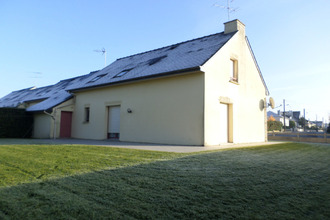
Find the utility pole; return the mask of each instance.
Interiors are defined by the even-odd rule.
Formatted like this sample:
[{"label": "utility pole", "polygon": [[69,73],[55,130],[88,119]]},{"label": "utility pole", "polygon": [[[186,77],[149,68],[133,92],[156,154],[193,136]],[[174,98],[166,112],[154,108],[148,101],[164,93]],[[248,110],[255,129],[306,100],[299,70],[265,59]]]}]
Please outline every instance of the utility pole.
[{"label": "utility pole", "polygon": [[283,99],[283,104],[284,112],[283,111],[284,118],[284,131],[285,133],[286,125],[285,118],[286,120],[285,115],[285,99]]},{"label": "utility pole", "polygon": [[304,133],[305,131],[306,122],[305,113],[305,108],[304,110]]}]

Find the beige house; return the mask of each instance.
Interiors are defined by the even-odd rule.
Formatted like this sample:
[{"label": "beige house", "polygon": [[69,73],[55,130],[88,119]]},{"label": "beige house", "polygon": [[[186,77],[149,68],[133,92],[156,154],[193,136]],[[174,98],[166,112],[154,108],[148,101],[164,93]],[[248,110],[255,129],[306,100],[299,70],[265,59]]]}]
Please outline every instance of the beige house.
[{"label": "beige house", "polygon": [[245,35],[245,26],[238,20],[225,23],[225,31],[220,33],[169,46],[139,54],[119,59],[104,69],[92,75],[79,84],[68,90],[75,95],[75,102],[72,121],[72,138],[100,139],[117,138],[122,141],[188,145],[216,145],[227,143],[263,142],[267,140],[266,129],[266,110],[258,104],[267,97],[268,91],[249,43]]},{"label": "beige house", "polygon": [[[69,125],[60,126],[64,123],[70,122],[70,136],[73,138],[102,140],[107,139],[116,139],[122,141],[186,145],[216,145],[230,143],[262,142],[267,141],[266,127],[266,109],[263,105],[268,94],[267,88],[245,33],[245,25],[238,20],[234,20],[226,23],[224,32],[203,37],[119,59],[103,69],[75,79],[64,88],[72,96],[64,102],[58,103],[55,124],[50,124],[48,133],[59,137],[62,129],[68,129]],[[35,137],[43,130],[42,126],[50,116],[39,109],[35,114]],[[66,118],[62,119],[62,112],[67,112]],[[55,110],[53,106],[49,113],[54,114]]]}]

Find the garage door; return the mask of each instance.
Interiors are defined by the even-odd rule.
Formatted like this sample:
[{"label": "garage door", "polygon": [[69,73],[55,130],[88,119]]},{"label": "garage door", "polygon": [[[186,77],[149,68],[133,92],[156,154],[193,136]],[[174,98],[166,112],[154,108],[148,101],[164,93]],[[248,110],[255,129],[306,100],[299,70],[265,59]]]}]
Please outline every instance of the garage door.
[{"label": "garage door", "polygon": [[112,106],[110,107],[109,108],[109,115],[108,120],[109,118],[108,125],[108,138],[113,139],[119,139],[120,131],[120,106]]},{"label": "garage door", "polygon": [[220,143],[228,143],[228,120],[228,105],[226,104],[220,104],[220,135],[219,133],[220,139]]}]

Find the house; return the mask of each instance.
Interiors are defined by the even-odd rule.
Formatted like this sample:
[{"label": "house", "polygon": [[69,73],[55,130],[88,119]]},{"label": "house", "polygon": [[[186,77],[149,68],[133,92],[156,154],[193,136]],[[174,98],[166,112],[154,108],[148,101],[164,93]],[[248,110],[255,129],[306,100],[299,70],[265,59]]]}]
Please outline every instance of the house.
[{"label": "house", "polygon": [[[278,110],[278,115],[280,115],[284,117],[285,114],[285,118],[289,120],[290,121],[296,122],[295,123],[296,127],[300,126],[299,125],[300,111],[285,111],[285,112]],[[289,126],[289,121],[288,123],[286,119],[286,126]],[[283,118],[282,122],[282,124],[284,120]]]},{"label": "house", "polygon": [[[36,104],[27,107],[27,111],[35,112],[35,125],[34,137],[40,137],[39,133],[47,127],[51,137],[51,129],[55,130],[53,135],[61,136],[62,129],[68,129],[67,133],[73,138],[92,139],[100,140],[105,139],[117,139],[121,141],[187,145],[217,145],[227,143],[267,142],[266,108],[260,104],[266,102],[266,97],[269,93],[249,42],[245,34],[245,25],[238,20],[234,20],[224,24],[226,28],[223,32],[187,41],[118,59],[104,69],[73,79],[65,80],[66,86],[62,88],[61,98],[55,98],[55,93],[48,92],[49,96]],[[47,117],[54,119],[55,124],[44,125]]]},{"label": "house", "polygon": [[[271,111],[268,111],[267,114],[267,120],[271,119],[269,118],[274,118],[276,122],[277,121],[278,121],[282,123],[283,125],[284,123],[284,117],[275,113]],[[286,118],[286,123],[288,126],[289,122],[289,118]]]},{"label": "house", "polygon": [[323,121],[319,121],[315,120],[316,121],[311,121],[309,122],[315,126],[315,127],[320,128],[325,128],[325,125]]},{"label": "house", "polygon": [[[45,138],[62,137],[62,138],[71,136],[71,129],[67,129],[69,121],[62,119],[64,114],[72,114],[73,108],[73,95],[67,92],[66,88],[77,81],[81,80],[89,75],[86,75],[60,81],[57,84],[39,88],[33,87],[21,90],[11,92],[11,93],[0,99],[0,108],[22,108],[29,112],[33,113],[34,122],[33,131],[33,138]],[[70,123],[69,126],[71,128]]]}]

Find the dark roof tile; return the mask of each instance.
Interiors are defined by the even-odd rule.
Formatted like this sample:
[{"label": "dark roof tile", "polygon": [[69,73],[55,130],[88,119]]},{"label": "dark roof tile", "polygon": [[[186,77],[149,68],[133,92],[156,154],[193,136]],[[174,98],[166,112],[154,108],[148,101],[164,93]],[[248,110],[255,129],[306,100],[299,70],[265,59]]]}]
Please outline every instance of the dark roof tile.
[{"label": "dark roof tile", "polygon": [[[152,77],[165,74],[163,73],[175,72],[183,70],[196,68],[201,66],[221,48],[236,32],[228,34],[221,33],[215,34],[164,47],[157,49],[121,58],[117,60],[97,73],[93,74],[67,88],[72,91],[76,90],[84,89],[112,84],[130,80],[130,81],[147,77]],[[100,74],[105,74],[105,76],[95,81],[91,82],[91,80]],[[126,74],[119,74],[124,72]]]}]

